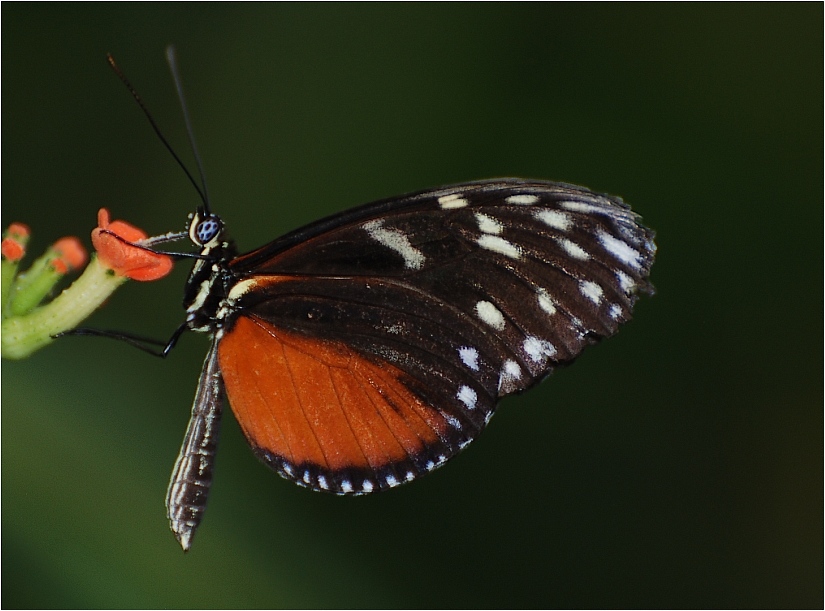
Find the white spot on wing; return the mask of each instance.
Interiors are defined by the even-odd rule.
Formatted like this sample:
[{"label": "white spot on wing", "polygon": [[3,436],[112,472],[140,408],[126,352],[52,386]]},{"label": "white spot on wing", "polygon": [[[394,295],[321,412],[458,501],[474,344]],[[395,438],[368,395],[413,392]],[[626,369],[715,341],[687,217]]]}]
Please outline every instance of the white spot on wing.
[{"label": "white spot on wing", "polygon": [[598,239],[608,252],[621,261],[629,266],[637,269],[641,267],[641,254],[636,250],[623,241],[618,239],[603,231],[598,232]]},{"label": "white spot on wing", "polygon": [[398,253],[404,260],[405,267],[412,269],[420,269],[425,261],[423,253],[412,245],[409,240],[408,236],[401,231],[396,229],[387,229],[382,227],[383,220],[374,220],[364,224],[363,227],[372,238],[384,246]]},{"label": "white spot on wing", "polygon": [[353,488],[351,484],[347,479],[341,481],[341,490],[346,493],[352,492]]},{"label": "white spot on wing", "polygon": [[499,234],[502,232],[503,228],[502,224],[494,218],[484,214],[476,212],[475,215],[479,228],[483,232],[489,234]]},{"label": "white spot on wing", "polygon": [[464,207],[468,205],[468,201],[464,198],[463,198],[458,194],[453,194],[439,197],[438,202],[442,209],[453,209],[460,208]]},{"label": "white spot on wing", "polygon": [[621,288],[624,292],[629,293],[635,286],[635,281],[625,273],[621,271],[616,271],[616,275]]},{"label": "white spot on wing", "polygon": [[411,481],[415,478],[415,474],[411,471],[408,471],[406,474],[406,481]]},{"label": "white spot on wing", "polygon": [[505,199],[506,203],[520,205],[529,205],[534,204],[539,201],[539,197],[535,195],[527,194],[518,194],[516,195],[511,195]]},{"label": "white spot on wing", "polygon": [[585,261],[590,259],[590,255],[577,244],[565,238],[557,240],[560,245],[571,257]]},{"label": "white spot on wing", "polygon": [[227,296],[227,300],[232,303],[236,302],[239,298],[257,285],[257,281],[254,279],[248,279],[236,283],[230,290]]},{"label": "white spot on wing", "polygon": [[459,420],[453,416],[449,414],[443,413],[445,420],[454,428],[461,431],[461,424]]},{"label": "white spot on wing", "polygon": [[597,213],[608,214],[609,210],[603,207],[584,202],[576,201],[570,200],[572,201],[564,201],[559,203],[560,206],[570,211],[586,213]]},{"label": "white spot on wing", "polygon": [[505,320],[503,314],[491,303],[487,301],[480,301],[476,303],[475,309],[477,316],[484,322],[495,329],[499,331],[503,330],[505,326]]},{"label": "white spot on wing", "polygon": [[514,360],[506,360],[503,365],[499,375],[498,391],[500,396],[511,393],[518,389],[518,385],[516,383],[522,376],[522,372],[520,367]]},{"label": "white spot on wing", "polygon": [[523,343],[523,348],[528,357],[533,361],[538,363],[542,362],[556,354],[556,349],[551,343],[533,336],[528,336]]},{"label": "white spot on wing", "polygon": [[477,239],[477,243],[484,248],[515,259],[519,259],[521,255],[519,248],[506,240],[497,236],[495,236],[484,234]]},{"label": "white spot on wing", "polygon": [[562,212],[555,210],[550,210],[542,209],[535,212],[535,217],[542,222],[551,227],[563,231],[567,231],[573,222],[570,216]]},{"label": "white spot on wing", "polygon": [[462,347],[458,349],[459,355],[463,363],[469,368],[475,371],[479,370],[478,360],[479,356],[478,351],[472,347]]},{"label": "white spot on wing", "polygon": [[516,362],[512,360],[506,360],[503,366],[503,372],[517,379],[520,379],[522,374],[520,366]]},{"label": "white spot on wing", "polygon": [[596,304],[601,302],[603,294],[603,290],[597,283],[590,281],[580,281],[580,290],[582,294]]},{"label": "white spot on wing", "polygon": [[468,409],[473,410],[476,408],[477,400],[477,394],[475,390],[466,385],[462,385],[459,390],[456,396]]},{"label": "white spot on wing", "polygon": [[610,307],[609,312],[610,318],[617,319],[622,316],[622,309],[619,305],[613,304]]},{"label": "white spot on wing", "polygon": [[537,298],[539,306],[543,311],[550,315],[554,315],[556,313],[556,309],[554,304],[552,300],[548,294],[542,287],[537,290]]},{"label": "white spot on wing", "polygon": [[367,493],[372,492],[374,486],[373,485],[369,480],[365,480],[363,483],[363,491]]},{"label": "white spot on wing", "polygon": [[398,485],[399,483],[396,478],[392,475],[387,475],[385,479],[386,482],[388,486],[393,487]]},{"label": "white spot on wing", "polygon": [[318,478],[318,483],[319,487],[325,490],[328,489],[328,485],[324,475],[320,475]]}]

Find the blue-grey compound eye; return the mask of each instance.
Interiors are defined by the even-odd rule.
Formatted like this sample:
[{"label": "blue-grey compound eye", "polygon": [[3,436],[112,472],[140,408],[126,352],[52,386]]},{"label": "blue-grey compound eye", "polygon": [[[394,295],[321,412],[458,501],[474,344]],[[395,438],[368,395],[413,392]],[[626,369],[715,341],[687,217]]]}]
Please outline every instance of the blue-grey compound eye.
[{"label": "blue-grey compound eye", "polygon": [[209,216],[199,222],[195,232],[197,239],[200,244],[207,244],[215,238],[221,232],[221,221],[215,216]]}]

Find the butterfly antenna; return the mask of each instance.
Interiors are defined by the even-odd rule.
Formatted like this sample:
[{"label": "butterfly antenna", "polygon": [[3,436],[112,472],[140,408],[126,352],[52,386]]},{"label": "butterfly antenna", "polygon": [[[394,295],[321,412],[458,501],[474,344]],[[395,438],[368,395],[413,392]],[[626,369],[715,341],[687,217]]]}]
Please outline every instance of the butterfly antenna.
[{"label": "butterfly antenna", "polygon": [[200,176],[203,189],[203,196],[205,211],[209,214],[209,197],[205,174],[194,135],[190,116],[186,102],[178,66],[176,50],[173,44],[166,47],[166,56],[176,87],[190,144]]},{"label": "butterfly antenna", "polygon": [[[166,139],[140,96],[122,71],[116,63],[112,55],[107,52],[107,60],[110,66],[129,91],[149,121],[156,134],[175,160],[185,173],[196,190],[205,207],[208,212],[208,201],[205,192],[205,184],[202,190],[192,175]],[[200,169],[200,162],[195,151],[197,162]],[[189,129],[188,116],[187,118],[187,129]]]}]

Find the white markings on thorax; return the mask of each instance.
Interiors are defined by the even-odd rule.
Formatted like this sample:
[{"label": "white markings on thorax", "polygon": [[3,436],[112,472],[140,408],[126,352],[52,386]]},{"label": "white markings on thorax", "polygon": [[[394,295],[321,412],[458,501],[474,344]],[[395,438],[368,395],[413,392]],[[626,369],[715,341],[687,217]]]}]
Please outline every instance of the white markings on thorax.
[{"label": "white markings on thorax", "polygon": [[475,308],[476,314],[478,318],[490,326],[499,331],[503,330],[505,326],[505,318],[499,309],[490,302],[482,300],[476,303]]},{"label": "white markings on thorax", "polygon": [[387,229],[382,226],[383,220],[374,220],[364,224],[363,227],[372,238],[382,245],[396,252],[403,258],[405,266],[410,269],[419,269],[423,266],[425,259],[423,253],[411,244],[407,235],[398,229]]},{"label": "white markings on thorax", "polygon": [[199,311],[205,303],[211,292],[214,281],[214,276],[210,276],[210,277],[202,281],[195,298],[187,309],[187,313],[193,313]]}]

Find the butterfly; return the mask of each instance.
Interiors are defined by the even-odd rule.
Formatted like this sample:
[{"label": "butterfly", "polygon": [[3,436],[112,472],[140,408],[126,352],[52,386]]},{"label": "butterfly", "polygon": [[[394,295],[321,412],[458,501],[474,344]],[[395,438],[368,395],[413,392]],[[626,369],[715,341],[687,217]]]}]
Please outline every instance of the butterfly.
[{"label": "butterfly", "polygon": [[211,482],[224,395],[256,457],[282,476],[306,488],[338,494],[364,494],[392,488],[436,469],[467,446],[486,426],[502,397],[531,388],[557,367],[573,361],[586,346],[616,333],[620,324],[629,320],[637,295],[654,291],[648,278],[656,250],[654,235],[621,199],[563,183],[511,178],[457,184],[378,201],[319,220],[246,254],[238,255],[219,217],[202,205],[190,220],[189,237],[200,251],[185,286],[186,319],[181,328],[210,335],[211,345],[202,368],[188,428],[171,478],[166,503],[171,528],[186,551],[202,518]]}]

